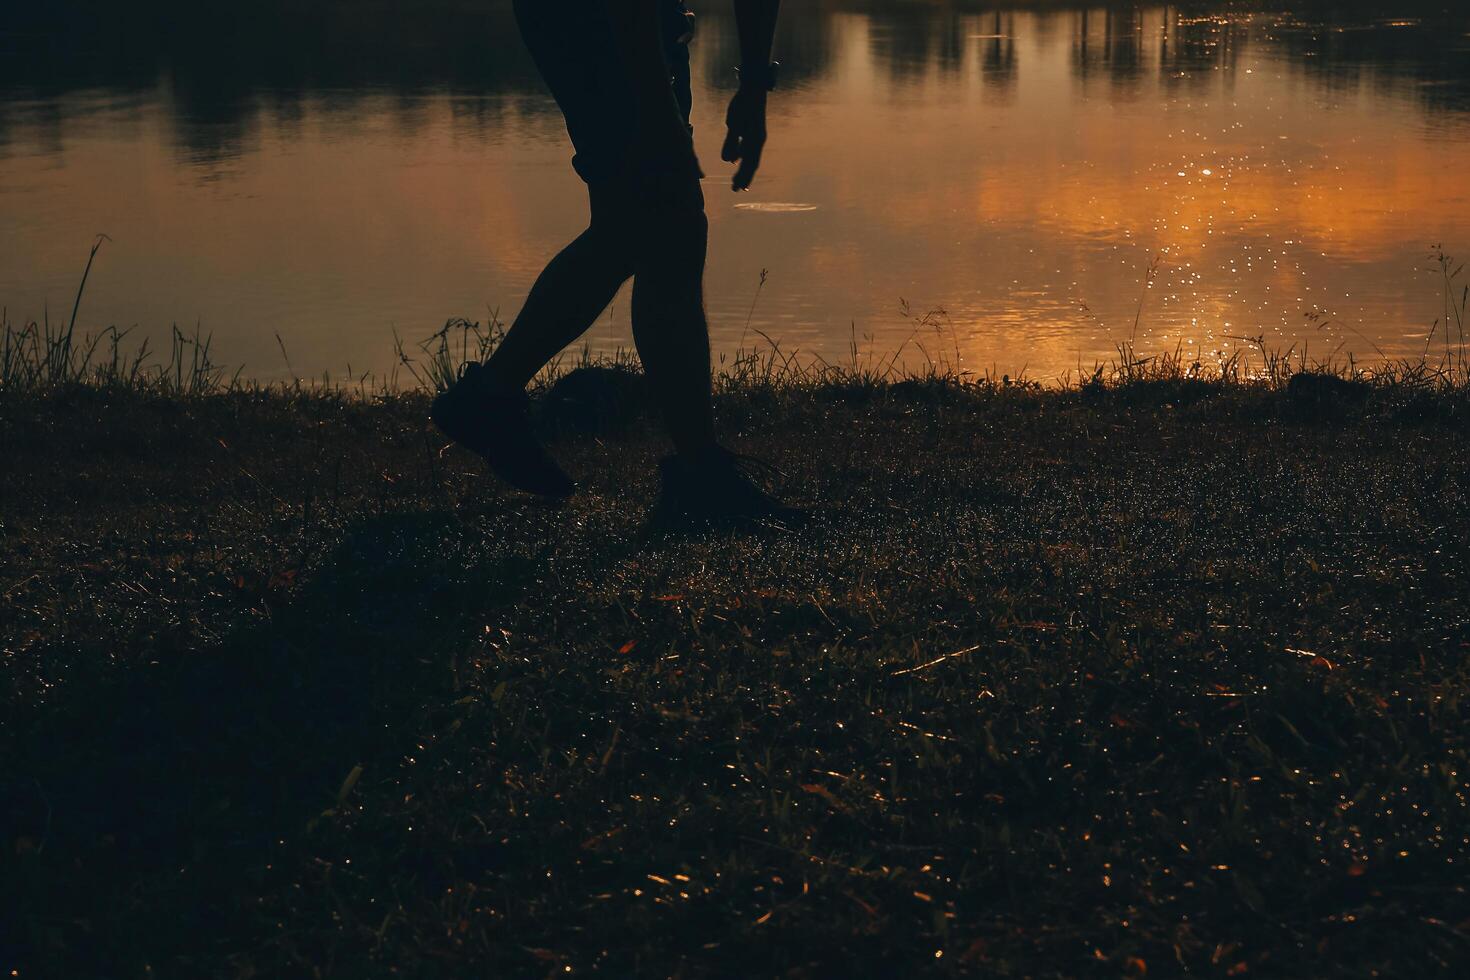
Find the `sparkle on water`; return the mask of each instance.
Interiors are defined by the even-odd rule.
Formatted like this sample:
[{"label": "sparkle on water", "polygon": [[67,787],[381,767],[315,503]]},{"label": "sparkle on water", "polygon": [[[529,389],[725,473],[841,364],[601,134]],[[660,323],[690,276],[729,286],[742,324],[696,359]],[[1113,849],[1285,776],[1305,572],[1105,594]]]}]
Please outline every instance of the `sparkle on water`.
[{"label": "sparkle on water", "polygon": [[[1368,358],[1417,354],[1441,301],[1424,261],[1432,244],[1470,248],[1470,54],[1464,43],[1470,15],[1413,4],[1321,5],[1244,13],[1171,7],[984,10],[963,2],[934,6],[841,1],[787,5],[778,48],[784,75],[770,102],[770,138],[754,189],[732,196],[718,150],[737,49],[724,3],[703,4],[694,54],[696,140],[705,169],[712,233],[706,292],[717,353],[759,333],[802,353],[843,358],[854,335],[880,356],[903,346],[922,310],[946,311],[922,321],[969,370],[1047,377],[1110,357],[1118,340],[1209,357],[1255,339]],[[165,341],[173,322],[213,332],[215,356],[265,379],[286,373],[278,332],[298,373],[386,370],[393,362],[392,336],[425,337],[452,315],[514,314],[542,264],[586,219],[562,124],[517,40],[506,0],[469,6],[439,1],[342,18],[343,0],[316,0],[289,13],[181,14],[162,0],[78,20],[63,1],[0,11],[0,214],[9,248],[0,269],[0,298],[13,320],[68,308],[93,235],[108,232],[80,317],[92,329],[114,323]],[[597,351],[631,345],[625,293],[587,334]],[[169,31],[137,11],[168,8]]]}]

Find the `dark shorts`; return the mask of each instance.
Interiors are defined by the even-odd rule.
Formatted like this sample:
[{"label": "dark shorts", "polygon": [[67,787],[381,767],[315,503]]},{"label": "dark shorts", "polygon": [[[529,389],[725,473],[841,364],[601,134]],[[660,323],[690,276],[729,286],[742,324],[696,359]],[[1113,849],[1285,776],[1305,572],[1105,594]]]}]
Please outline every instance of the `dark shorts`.
[{"label": "dark shorts", "polygon": [[[515,0],[515,10],[523,39],[563,114],[575,154],[571,164],[582,179],[594,188],[612,187],[637,199],[703,209],[697,161],[693,157],[635,162],[631,140],[637,126],[633,89],[614,39],[614,30],[599,0]],[[670,53],[675,57],[688,55],[673,46]]]}]

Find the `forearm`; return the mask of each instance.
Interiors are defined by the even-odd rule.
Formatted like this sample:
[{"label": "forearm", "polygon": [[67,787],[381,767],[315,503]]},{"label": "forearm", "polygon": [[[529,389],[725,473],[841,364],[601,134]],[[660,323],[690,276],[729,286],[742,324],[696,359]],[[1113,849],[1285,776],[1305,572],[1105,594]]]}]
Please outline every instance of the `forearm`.
[{"label": "forearm", "polygon": [[732,0],[737,23],[742,65],[751,67],[764,66],[770,63],[779,8],[781,0]]}]

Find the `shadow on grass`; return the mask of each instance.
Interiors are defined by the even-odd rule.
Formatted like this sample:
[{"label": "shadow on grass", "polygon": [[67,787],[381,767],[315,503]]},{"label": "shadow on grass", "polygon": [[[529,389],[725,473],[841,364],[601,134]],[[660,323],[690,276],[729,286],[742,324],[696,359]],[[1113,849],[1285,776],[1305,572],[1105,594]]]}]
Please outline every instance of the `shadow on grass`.
[{"label": "shadow on grass", "polygon": [[45,972],[64,969],[71,975],[131,975],[159,965],[153,958],[186,948],[244,949],[270,940],[270,926],[249,908],[262,889],[289,887],[302,828],[351,804],[356,775],[406,750],[402,722],[417,705],[451,693],[455,683],[452,656],[470,589],[476,610],[515,600],[524,577],[518,559],[491,560],[454,519],[440,513],[379,518],[357,526],[293,602],[213,647],[146,668],[105,671],[58,710],[42,712],[30,726],[21,725],[4,795],[14,848],[4,855],[3,919],[19,932],[14,945]]}]

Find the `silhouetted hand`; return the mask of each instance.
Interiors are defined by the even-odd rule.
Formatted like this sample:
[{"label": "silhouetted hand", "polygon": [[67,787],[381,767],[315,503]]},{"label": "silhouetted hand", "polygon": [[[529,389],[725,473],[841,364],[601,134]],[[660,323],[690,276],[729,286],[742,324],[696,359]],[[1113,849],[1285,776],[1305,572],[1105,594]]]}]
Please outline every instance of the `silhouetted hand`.
[{"label": "silhouetted hand", "polygon": [[740,162],[732,179],[732,190],[745,191],[751,184],[758,168],[767,136],[766,125],[766,90],[753,86],[742,86],[731,100],[727,113],[727,134],[720,156],[727,162]]}]

